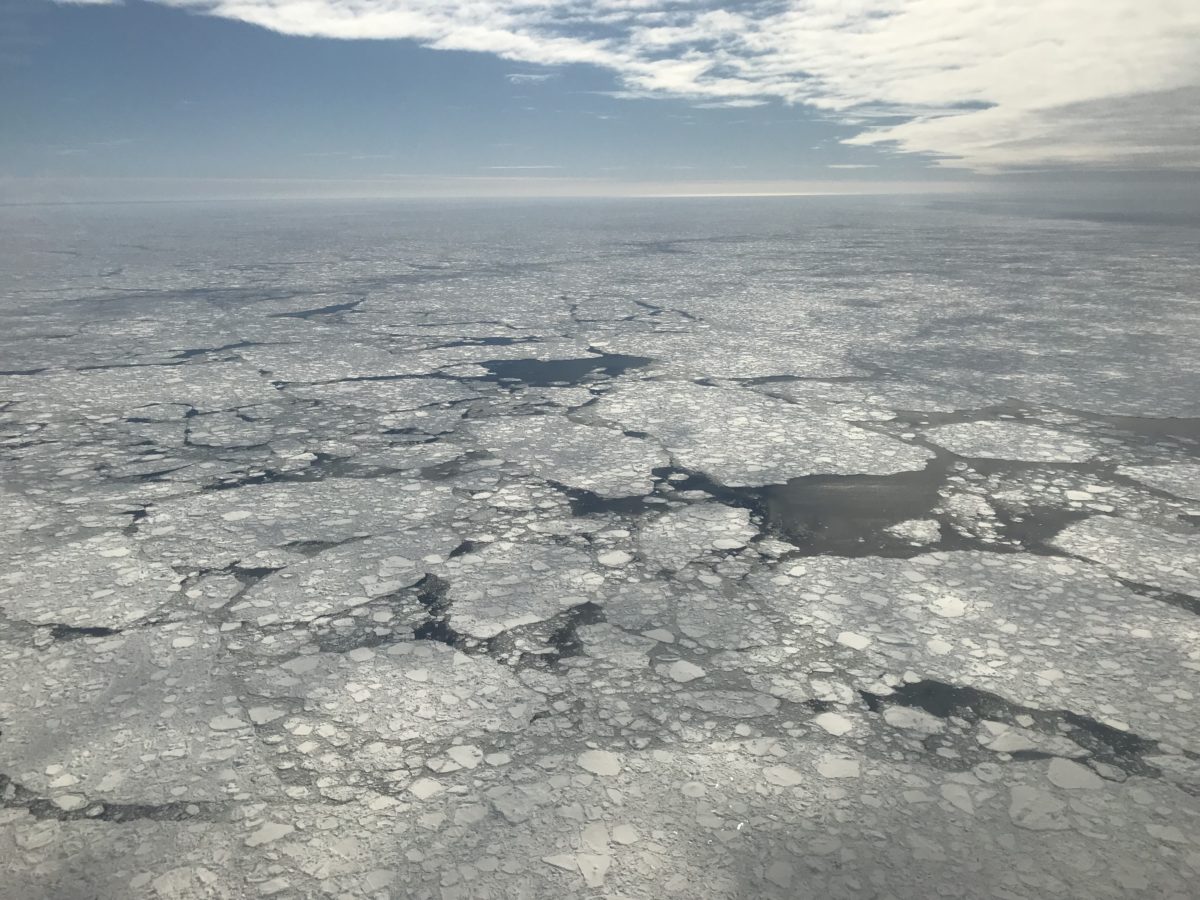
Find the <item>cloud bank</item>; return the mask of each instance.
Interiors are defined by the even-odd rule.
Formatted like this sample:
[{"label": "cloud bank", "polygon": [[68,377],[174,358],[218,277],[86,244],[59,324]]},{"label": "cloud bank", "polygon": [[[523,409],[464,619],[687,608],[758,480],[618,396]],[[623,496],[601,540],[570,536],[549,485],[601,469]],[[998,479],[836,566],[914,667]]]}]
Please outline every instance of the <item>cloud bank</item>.
[{"label": "cloud bank", "polygon": [[807,105],[861,130],[847,142],[933,156],[939,164],[991,171],[1058,166],[1200,170],[1200,2],[1189,0],[762,0],[722,4],[701,0],[218,0],[152,0],[160,4],[249,23],[286,34],[344,39],[411,39],[431,48],[490,53],[515,62],[545,66],[587,64],[613,71],[627,96],[671,96],[706,104],[747,106],[768,101]]}]

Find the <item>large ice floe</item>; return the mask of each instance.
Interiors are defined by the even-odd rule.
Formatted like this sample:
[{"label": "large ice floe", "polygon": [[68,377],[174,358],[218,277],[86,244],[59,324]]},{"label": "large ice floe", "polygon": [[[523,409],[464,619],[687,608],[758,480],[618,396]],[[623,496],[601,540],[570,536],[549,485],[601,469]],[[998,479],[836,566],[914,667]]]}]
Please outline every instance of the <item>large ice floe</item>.
[{"label": "large ice floe", "polygon": [[1194,229],[982,215],[964,208],[856,198],[569,205],[397,205],[253,207],[147,205],[0,209],[0,229],[13,246],[0,285],[0,900],[737,898],[861,900],[1194,900],[1200,871],[1200,317]]},{"label": "large ice floe", "polygon": [[1077,556],[1093,561],[1118,577],[1193,597],[1200,596],[1200,536],[1195,529],[1162,530],[1146,524],[1113,517],[1094,516],[1065,528],[1052,542],[1055,547]]},{"label": "large ice floe", "polygon": [[724,485],[743,486],[779,483],[795,477],[818,473],[890,473],[921,468],[932,454],[922,448],[909,446],[837,418],[816,416],[803,408],[740,389],[662,380],[635,382],[607,394],[596,407],[596,414],[635,431],[647,433],[663,444],[676,466],[704,473]]},{"label": "large ice floe", "polygon": [[619,431],[580,424],[560,415],[490,418],[467,432],[487,451],[526,469],[538,477],[608,497],[641,496],[652,491],[652,470],[668,465],[668,457],[661,448],[647,441],[627,436]]},{"label": "large ice floe", "polygon": [[928,439],[961,456],[992,458],[1040,462],[1084,462],[1097,455],[1097,448],[1077,436],[1034,425],[993,422],[972,422],[941,426],[925,432]]}]

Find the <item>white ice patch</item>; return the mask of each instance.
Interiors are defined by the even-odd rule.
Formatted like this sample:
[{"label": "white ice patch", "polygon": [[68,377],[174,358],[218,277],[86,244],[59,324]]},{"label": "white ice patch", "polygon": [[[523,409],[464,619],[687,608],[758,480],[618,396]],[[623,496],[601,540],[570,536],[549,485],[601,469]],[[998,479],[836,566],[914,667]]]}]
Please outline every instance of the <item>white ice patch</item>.
[{"label": "white ice patch", "polygon": [[58,642],[50,647],[0,655],[0,683],[13,686],[0,697],[0,715],[4,720],[3,764],[32,791],[53,796],[68,790],[93,802],[169,803],[185,796],[189,802],[230,799],[236,794],[279,784],[260,744],[251,740],[250,728],[234,696],[236,680],[220,668],[224,650],[215,628],[189,623],[168,627],[141,628],[100,640]]},{"label": "white ice patch", "polygon": [[653,488],[651,470],[668,465],[668,459],[662,448],[650,441],[628,437],[616,430],[580,424],[561,416],[543,415],[539,416],[517,416],[484,420],[471,426],[469,433],[481,448],[521,467],[539,477],[608,497],[637,496],[649,493]]},{"label": "white ice patch", "polygon": [[403,532],[359,541],[350,541],[273,573],[248,589],[230,611],[238,616],[252,620],[266,615],[273,622],[306,621],[356,606],[415,584],[429,572],[435,570],[461,542],[461,537],[445,529],[415,528]]},{"label": "white ice patch", "polygon": [[[281,699],[301,698],[305,709],[315,717],[391,741],[445,741],[458,734],[519,730],[543,703],[541,696],[520,685],[509,670],[487,659],[474,659],[436,642],[419,641],[392,645],[370,654],[313,653],[276,668],[257,670],[251,680],[251,689],[261,696]],[[360,761],[369,763],[369,755],[360,755]]]},{"label": "white ice patch", "polygon": [[451,586],[449,593],[451,626],[457,631],[478,639],[487,639],[514,628],[546,620],[571,608],[599,598],[599,590],[604,582],[587,554],[569,548],[548,546],[495,544],[457,558],[447,570]]},{"label": "white ice patch", "polygon": [[383,412],[406,411],[453,402],[459,402],[479,396],[478,392],[456,381],[446,379],[402,378],[403,379],[341,381],[329,383],[290,385],[285,394],[304,399]]},{"label": "white ice patch", "polygon": [[55,372],[32,376],[0,377],[5,400],[34,403],[42,414],[55,413],[74,417],[82,413],[100,414],[106,411],[135,416],[152,404],[179,404],[201,410],[221,410],[271,402],[277,399],[277,391],[253,367],[238,363],[226,363],[219,365],[121,367],[83,371]]},{"label": "white ice patch", "polygon": [[710,331],[668,333],[633,333],[614,336],[601,343],[600,347],[608,352],[623,353],[652,357],[671,374],[691,378],[753,378],[780,375],[803,376],[843,376],[861,374],[862,370],[851,363],[835,348],[816,346],[812,341],[790,340],[777,336],[775,340],[765,341],[751,329],[730,329],[721,333],[718,341]]},{"label": "white ice patch", "polygon": [[888,533],[915,545],[930,544],[936,543],[941,539],[940,526],[936,520],[930,519],[913,519],[900,522],[884,529]]},{"label": "white ice patch", "polygon": [[[359,537],[400,531],[452,509],[458,503],[449,489],[422,480],[329,478],[318,481],[252,485],[233,490],[212,491],[169,500],[155,506],[143,523],[136,537],[144,554],[163,561],[188,560],[195,566],[219,568],[239,560],[250,567],[256,552],[297,542],[337,542]],[[251,510],[252,516],[231,521],[223,517],[228,512]]]},{"label": "white ice patch", "polygon": [[[1089,563],[1032,555],[959,552],[928,554],[911,559],[813,557],[788,570],[795,575],[753,576],[754,590],[799,629],[821,628],[849,652],[870,658],[872,666],[997,693],[1018,704],[1048,709],[1064,709],[1186,747],[1200,741],[1200,710],[1176,694],[1200,664],[1200,621],[1187,611],[1131,593]],[[1116,643],[1122,647],[1120,664],[1114,664],[1109,649]]]},{"label": "white ice patch", "polygon": [[597,407],[598,415],[638,431],[649,433],[662,442],[678,466],[703,472],[715,480],[733,487],[783,483],[798,476],[817,474],[887,474],[921,469],[933,454],[846,423],[839,418],[818,418],[797,406],[744,389],[705,386],[677,381],[640,381],[608,394]]},{"label": "white ice patch", "polygon": [[1200,598],[1200,535],[1194,532],[1172,532],[1127,519],[1103,516],[1093,516],[1067,527],[1052,539],[1051,544],[1071,554],[1095,561],[1113,574],[1122,579]]},{"label": "white ice patch", "polygon": [[716,503],[691,505],[671,510],[649,521],[638,530],[636,540],[639,552],[651,568],[675,571],[704,556],[744,547],[758,532],[749,524],[749,511]]},{"label": "white ice patch", "polygon": [[135,544],[123,535],[109,533],[11,558],[6,563],[6,570],[0,577],[0,608],[10,616],[39,624],[62,624],[80,627],[120,628],[138,621],[176,597],[182,577],[164,564],[142,558]]},{"label": "white ice patch", "polygon": [[1200,501],[1200,464],[1190,463],[1177,463],[1168,465],[1136,466],[1120,466],[1117,470],[1118,474],[1131,478],[1141,483],[1181,498]]},{"label": "white ice patch", "polygon": [[932,442],[958,455],[971,458],[991,458],[1038,462],[1085,462],[1100,452],[1099,447],[1089,440],[1067,433],[1036,425],[1005,422],[980,421],[939,426],[926,431],[925,436]]}]

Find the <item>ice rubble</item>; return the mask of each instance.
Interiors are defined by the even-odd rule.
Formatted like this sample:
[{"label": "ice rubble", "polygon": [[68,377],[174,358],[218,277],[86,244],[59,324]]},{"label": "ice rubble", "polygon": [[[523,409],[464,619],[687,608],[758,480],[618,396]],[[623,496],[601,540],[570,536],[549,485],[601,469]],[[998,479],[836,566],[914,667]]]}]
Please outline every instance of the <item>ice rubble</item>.
[{"label": "ice rubble", "polygon": [[[985,233],[962,211],[895,209],[884,226],[852,204],[820,214],[804,203],[773,224],[766,205],[718,230],[690,213],[667,228],[618,209],[539,231],[531,209],[426,210],[418,220],[383,210],[346,218],[344,235],[289,207],[288,230],[148,208],[103,211],[102,228],[47,228],[63,211],[7,209],[23,252],[4,273],[1,394],[5,567],[0,591],[0,898],[80,896],[144,900],[240,897],[435,898],[633,896],[923,898],[934,895],[1188,900],[1200,873],[1195,821],[1200,735],[1192,678],[1199,669],[1194,421],[1145,418],[1195,414],[1194,243],[1156,230],[1154,255],[1099,227],[989,217]],[[919,472],[920,496],[894,513],[858,512],[854,544],[792,541],[770,512],[767,487],[810,475],[882,478]],[[1130,328],[1128,284],[1153,281]],[[178,265],[154,247],[176,237]]]}]

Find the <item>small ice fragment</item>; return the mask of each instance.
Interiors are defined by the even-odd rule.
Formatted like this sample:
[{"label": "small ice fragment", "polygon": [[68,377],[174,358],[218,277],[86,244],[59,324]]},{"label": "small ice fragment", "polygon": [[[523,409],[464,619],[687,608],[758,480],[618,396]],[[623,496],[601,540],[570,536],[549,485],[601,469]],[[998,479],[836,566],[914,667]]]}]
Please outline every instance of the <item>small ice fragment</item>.
[{"label": "small ice fragment", "polygon": [[872,643],[870,639],[854,632],[844,631],[837,636],[837,642],[852,649],[859,650],[865,649]]},{"label": "small ice fragment", "polygon": [[257,725],[261,725],[266,724],[279,718],[284,715],[284,711],[279,709],[267,706],[257,706],[249,709],[248,714],[252,722]]},{"label": "small ice fragment", "polygon": [[823,776],[830,779],[851,778],[860,777],[860,765],[857,759],[839,756],[827,755],[817,764],[817,771]]},{"label": "small ice fragment", "polygon": [[836,736],[840,736],[849,732],[853,726],[849,719],[837,713],[827,712],[819,715],[814,718],[814,723],[830,734]]},{"label": "small ice fragment", "polygon": [[444,790],[444,786],[439,782],[431,778],[423,777],[413,782],[409,787],[410,792],[420,800],[426,800],[440,793]]},{"label": "small ice fragment", "polygon": [[269,843],[291,834],[294,830],[293,825],[282,823],[270,822],[265,824],[247,838],[245,842],[248,847],[255,847]]},{"label": "small ice fragment", "polygon": [[618,755],[609,751],[599,750],[589,750],[580,754],[577,758],[577,763],[580,767],[593,774],[603,777],[615,777],[621,771],[621,761]]},{"label": "small ice fragment", "polygon": [[1060,788],[1069,790],[1082,789],[1097,789],[1103,787],[1105,782],[1089,768],[1076,762],[1061,758],[1053,758],[1050,763],[1047,775],[1051,783]]},{"label": "small ice fragment", "polygon": [[779,765],[763,768],[763,775],[765,780],[772,784],[783,787],[795,786],[803,782],[803,775],[791,767]]},{"label": "small ice fragment", "polygon": [[447,756],[464,769],[475,769],[483,759],[484,755],[478,747],[471,745],[458,745],[450,748],[447,752]]},{"label": "small ice fragment", "polygon": [[705,670],[685,660],[679,660],[672,664],[667,669],[667,674],[674,681],[680,683],[687,683],[705,676]]},{"label": "small ice fragment", "polygon": [[939,733],[945,730],[945,723],[940,719],[922,710],[907,707],[889,706],[883,712],[883,717],[886,722],[893,727],[917,732],[926,735]]}]

